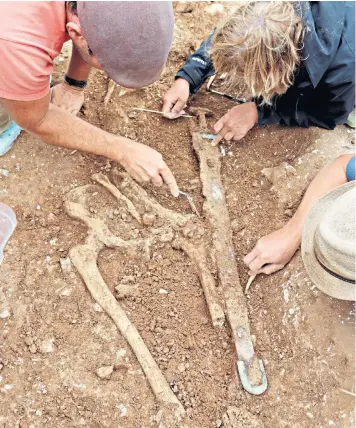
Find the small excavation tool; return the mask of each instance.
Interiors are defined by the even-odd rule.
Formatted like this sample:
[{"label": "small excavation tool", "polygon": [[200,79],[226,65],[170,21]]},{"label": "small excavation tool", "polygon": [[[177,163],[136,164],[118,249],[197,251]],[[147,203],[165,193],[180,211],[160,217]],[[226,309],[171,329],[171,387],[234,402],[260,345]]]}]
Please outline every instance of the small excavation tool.
[{"label": "small excavation tool", "polygon": [[[135,107],[131,109],[133,110],[140,111],[151,112],[149,113],[154,113],[162,115],[164,114],[163,112],[156,110],[143,108]],[[186,114],[182,114],[184,115],[178,116],[181,117],[192,118],[193,116]]]},{"label": "small excavation tool", "polygon": [[194,203],[193,197],[188,193],[183,191],[179,190],[179,194],[186,197],[189,204],[193,212],[200,218],[200,215]]},{"label": "small excavation tool", "polygon": [[216,90],[212,89],[212,84],[216,76],[217,75],[213,75],[208,81],[206,88],[206,90],[212,93],[217,94],[241,104],[246,102],[246,99],[238,98],[235,97],[229,94],[224,93]]},{"label": "small excavation tool", "polygon": [[200,133],[200,136],[205,139],[207,139],[214,140],[216,136],[217,135],[212,134]]}]

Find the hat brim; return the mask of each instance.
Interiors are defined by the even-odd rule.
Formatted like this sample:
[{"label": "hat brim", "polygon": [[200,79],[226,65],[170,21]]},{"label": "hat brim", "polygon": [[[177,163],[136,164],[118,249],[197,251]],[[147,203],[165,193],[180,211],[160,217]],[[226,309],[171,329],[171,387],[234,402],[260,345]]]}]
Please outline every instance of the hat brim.
[{"label": "hat brim", "polygon": [[334,201],[343,194],[355,187],[355,182],[353,181],[339,186],[320,199],[311,210],[305,222],[302,237],[301,251],[304,264],[307,272],[310,278],[316,286],[319,289],[324,293],[334,298],[341,300],[356,301],[355,285],[344,281],[330,274],[321,266],[316,257],[314,250],[314,236],[317,228],[325,213]]}]

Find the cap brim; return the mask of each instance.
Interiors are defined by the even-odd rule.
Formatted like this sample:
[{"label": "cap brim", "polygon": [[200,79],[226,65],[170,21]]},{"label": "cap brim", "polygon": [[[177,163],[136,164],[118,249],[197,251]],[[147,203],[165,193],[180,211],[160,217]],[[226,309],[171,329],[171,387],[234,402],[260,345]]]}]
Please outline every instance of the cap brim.
[{"label": "cap brim", "polygon": [[314,247],[314,236],[318,226],[324,215],[330,207],[333,202],[340,196],[355,187],[355,181],[339,186],[335,189],[319,200],[311,210],[305,222],[303,231],[301,248],[302,258],[307,272],[310,278],[316,286],[319,289],[324,293],[334,298],[342,300],[356,301],[356,289],[355,285],[341,280],[328,273],[320,264],[315,256]]}]

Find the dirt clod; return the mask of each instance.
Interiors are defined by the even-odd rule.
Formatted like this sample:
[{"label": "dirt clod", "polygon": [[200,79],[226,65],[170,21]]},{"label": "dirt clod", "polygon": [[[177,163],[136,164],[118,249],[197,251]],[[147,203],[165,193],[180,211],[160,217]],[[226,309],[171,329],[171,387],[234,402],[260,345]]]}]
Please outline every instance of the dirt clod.
[{"label": "dirt clod", "polygon": [[96,373],[99,378],[104,379],[110,379],[114,369],[114,366],[112,365],[108,366],[103,366],[97,369]]},{"label": "dirt clod", "polygon": [[145,226],[153,226],[155,222],[156,218],[155,214],[151,213],[145,213],[142,218],[142,221]]}]

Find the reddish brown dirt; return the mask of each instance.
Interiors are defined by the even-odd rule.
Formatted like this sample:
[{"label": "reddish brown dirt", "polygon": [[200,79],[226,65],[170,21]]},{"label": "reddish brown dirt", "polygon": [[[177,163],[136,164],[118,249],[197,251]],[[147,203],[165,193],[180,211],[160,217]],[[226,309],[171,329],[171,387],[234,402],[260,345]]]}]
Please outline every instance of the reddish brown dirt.
[{"label": "reddish brown dirt", "polygon": [[[0,179],[1,200],[14,208],[18,219],[18,226],[5,251],[5,261],[0,267],[0,312],[9,308],[12,316],[0,320],[0,426],[8,428],[113,427],[137,428],[155,426],[153,418],[158,409],[152,393],[134,356],[110,319],[96,307],[80,278],[74,271],[64,277],[58,259],[66,256],[70,248],[85,238],[86,226],[68,217],[63,208],[63,197],[72,188],[90,183],[92,173],[109,171],[112,164],[105,159],[46,145],[24,132],[11,151],[0,160],[0,167],[9,170],[9,177]],[[256,338],[255,350],[265,361],[269,383],[267,394],[255,398],[243,391],[236,380],[233,368],[233,347],[228,328],[214,330],[210,322],[202,291],[193,267],[184,255],[164,245],[148,263],[141,260],[133,261],[114,250],[104,250],[99,259],[100,272],[112,290],[125,276],[132,275],[139,286],[137,294],[121,301],[196,427],[219,427],[228,406],[244,407],[267,428],[354,426],[354,398],[341,390],[354,391],[354,304],[334,300],[319,293],[308,279],[298,252],[286,270],[269,277],[258,277],[252,286],[249,307],[252,331]],[[147,144],[162,152],[182,189],[189,189],[200,209],[202,204],[201,188],[190,181],[199,178],[198,165],[191,144],[187,119],[182,118],[173,122],[149,113],[135,113],[124,119],[134,106],[160,109],[161,97],[173,81],[174,73],[188,55],[211,30],[219,17],[207,14],[208,3],[196,4],[192,13],[177,14],[175,42],[166,68],[160,81],[144,90],[128,91],[121,96],[117,87],[107,107],[102,104],[108,83],[102,72],[93,72],[87,92],[83,118],[108,131],[125,135]],[[222,174],[231,218],[243,221],[247,226],[233,236],[241,281],[244,285],[248,278],[242,259],[259,237],[281,226],[287,218],[261,175],[261,170],[302,155],[323,130],[271,127],[254,129],[241,142],[226,146],[227,155],[223,160]],[[209,108],[215,112],[210,127],[233,103],[202,90],[189,104]],[[144,186],[164,206],[182,212],[190,212],[185,199],[173,199],[166,190]],[[94,210],[109,210],[108,225],[116,223],[109,213],[116,209],[115,200],[103,189],[92,202]],[[119,363],[110,380],[102,380],[95,374],[98,367]],[[237,418],[229,428],[256,426],[253,421]],[[67,59],[57,65],[54,80],[61,80]],[[44,345],[53,338],[54,352],[45,353]],[[169,294],[159,294],[161,287]]]}]

